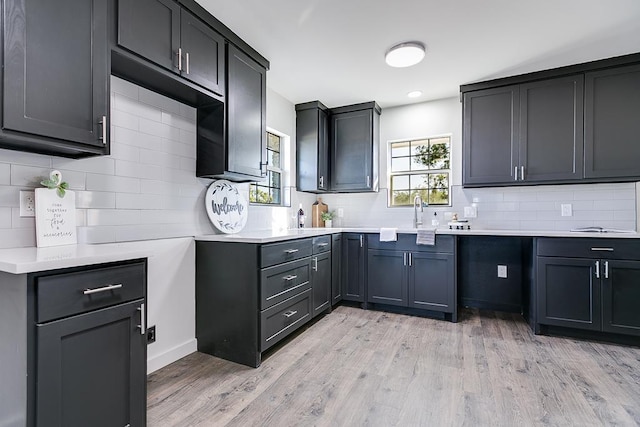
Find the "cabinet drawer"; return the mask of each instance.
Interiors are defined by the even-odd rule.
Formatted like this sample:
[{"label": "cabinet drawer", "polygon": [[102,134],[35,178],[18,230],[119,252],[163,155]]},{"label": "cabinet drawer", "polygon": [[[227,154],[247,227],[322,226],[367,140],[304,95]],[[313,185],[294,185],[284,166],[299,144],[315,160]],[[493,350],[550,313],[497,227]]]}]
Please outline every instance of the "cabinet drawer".
[{"label": "cabinet drawer", "polygon": [[583,258],[616,259],[629,260],[640,260],[640,246],[637,239],[587,238],[537,238],[537,256]]},{"label": "cabinet drawer", "polygon": [[302,239],[286,241],[281,243],[268,244],[261,247],[261,267],[263,268],[282,263],[310,256],[312,253],[312,242],[310,238]]},{"label": "cabinet drawer", "polygon": [[454,241],[455,237],[451,235],[436,235],[435,245],[431,246],[425,245],[416,245],[416,234],[408,234],[398,233],[396,242],[380,242],[379,234],[370,234],[368,238],[368,248],[374,249],[404,251],[427,252],[454,253]]},{"label": "cabinet drawer", "polygon": [[312,241],[313,249],[313,254],[316,254],[329,251],[331,250],[331,235],[320,236],[314,237]]},{"label": "cabinet drawer", "polygon": [[261,308],[264,310],[297,294],[305,290],[310,288],[309,275],[309,259],[304,259],[271,267],[262,270],[261,275]]},{"label": "cabinet drawer", "polygon": [[96,268],[92,268],[88,270],[36,277],[37,306],[37,322],[40,323],[105,307],[144,297],[146,278],[146,272],[145,261],[133,264]]},{"label": "cabinet drawer", "polygon": [[300,294],[282,302],[266,310],[261,313],[261,351],[265,351],[284,338],[289,334],[308,321],[311,317],[311,290],[309,289]]}]

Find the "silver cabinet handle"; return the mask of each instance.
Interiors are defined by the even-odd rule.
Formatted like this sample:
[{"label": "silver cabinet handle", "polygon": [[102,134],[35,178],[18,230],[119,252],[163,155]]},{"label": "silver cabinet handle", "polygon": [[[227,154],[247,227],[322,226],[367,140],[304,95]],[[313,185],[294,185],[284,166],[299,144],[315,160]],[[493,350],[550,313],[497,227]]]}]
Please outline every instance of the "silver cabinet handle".
[{"label": "silver cabinet handle", "polygon": [[296,313],[297,315],[297,311],[290,311],[283,313],[283,317],[284,316],[288,318],[289,318],[295,315]]},{"label": "silver cabinet handle", "polygon": [[290,249],[283,251],[288,254],[293,254],[299,251],[299,249]]},{"label": "silver cabinet handle", "polygon": [[408,254],[408,264],[410,268],[412,265],[412,254],[410,251]]},{"label": "silver cabinet handle", "polygon": [[613,252],[614,250],[614,248],[604,247],[593,247],[592,246],[591,251],[600,251]]},{"label": "silver cabinet handle", "polygon": [[407,264],[407,254],[405,251],[403,254],[403,265],[406,266]]},{"label": "silver cabinet handle", "polygon": [[522,166],[520,168],[520,180],[524,181],[525,179],[525,168],[526,167]]},{"label": "silver cabinet handle", "polygon": [[313,258],[314,264],[315,265],[311,268],[315,271],[318,271],[318,259],[319,258],[315,257]]},{"label": "silver cabinet handle", "polygon": [[608,261],[605,261],[604,264],[604,275],[605,279],[608,279],[609,277],[609,266]]},{"label": "silver cabinet handle", "polygon": [[364,240],[363,235],[360,235],[360,247],[362,248],[364,245]]},{"label": "silver cabinet handle", "polygon": [[320,247],[324,247],[328,246],[328,243],[324,242],[325,243],[319,243],[318,246]]},{"label": "silver cabinet handle", "polygon": [[366,179],[366,186],[369,187],[370,187],[370,176],[367,176]]},{"label": "silver cabinet handle", "polygon": [[514,180],[517,181],[518,181],[518,168],[516,165],[514,168]]},{"label": "silver cabinet handle", "polygon": [[600,265],[599,261],[595,261],[595,272],[596,278],[600,279]]},{"label": "silver cabinet handle", "polygon": [[290,281],[295,279],[299,276],[295,275],[290,275],[282,278],[285,279],[283,280]]},{"label": "silver cabinet handle", "polygon": [[136,325],[138,326],[136,327],[140,329],[140,334],[145,336],[146,330],[145,307],[145,303],[142,303],[140,307],[136,310],[140,312],[140,325]]},{"label": "silver cabinet handle", "polygon": [[177,55],[178,57],[178,70],[181,71],[182,71],[182,49],[180,48],[179,47]]},{"label": "silver cabinet handle", "polygon": [[99,123],[101,126],[101,134],[99,138],[103,142],[103,146],[107,144],[107,117],[103,115]]},{"label": "silver cabinet handle", "polygon": [[190,62],[190,57],[188,51],[186,54],[186,74],[188,75],[190,72],[190,66],[189,68]]},{"label": "silver cabinet handle", "polygon": [[85,295],[89,295],[97,293],[105,292],[114,290],[122,288],[124,286],[121,284],[115,284],[106,286],[103,287],[90,289],[88,288],[83,291],[84,296]]},{"label": "silver cabinet handle", "polygon": [[319,185],[322,189],[324,186],[324,176],[321,176],[319,180]]}]

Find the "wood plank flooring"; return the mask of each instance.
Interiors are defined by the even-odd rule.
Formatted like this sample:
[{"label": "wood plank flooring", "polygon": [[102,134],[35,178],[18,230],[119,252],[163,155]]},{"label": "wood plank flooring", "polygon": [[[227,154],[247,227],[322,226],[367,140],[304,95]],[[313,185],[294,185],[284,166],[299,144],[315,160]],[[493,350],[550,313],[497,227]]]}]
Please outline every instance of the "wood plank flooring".
[{"label": "wood plank flooring", "polygon": [[640,348],[562,338],[533,335],[525,321],[518,315],[464,309],[457,324],[435,320],[341,306],[292,339],[264,360],[260,368],[254,369],[199,353],[192,354],[148,376],[148,426],[525,426],[559,426],[640,425]]}]

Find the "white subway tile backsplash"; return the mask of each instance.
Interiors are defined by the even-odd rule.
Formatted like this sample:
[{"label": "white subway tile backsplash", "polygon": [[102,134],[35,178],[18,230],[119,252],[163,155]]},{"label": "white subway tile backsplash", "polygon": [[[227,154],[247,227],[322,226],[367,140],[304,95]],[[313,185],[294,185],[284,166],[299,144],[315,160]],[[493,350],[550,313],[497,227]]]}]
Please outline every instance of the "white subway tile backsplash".
[{"label": "white subway tile backsplash", "polygon": [[[20,210],[17,206],[16,208],[10,208],[11,214],[11,219],[9,222],[9,227],[14,228],[28,228],[35,229],[35,217],[20,217]],[[0,223],[4,223],[4,219],[0,219]],[[2,217],[2,214],[0,214],[0,217]],[[1,213],[2,208],[0,208]]]},{"label": "white subway tile backsplash", "polygon": [[192,146],[196,144],[197,139],[197,135],[194,129],[190,130],[180,129],[180,131],[179,142]]},{"label": "white subway tile backsplash", "polygon": [[87,174],[86,179],[86,190],[95,191],[99,191],[121,193],[140,193],[140,180],[136,178],[115,176],[92,174]]},{"label": "white subway tile backsplash", "polygon": [[0,248],[30,247],[35,246],[36,242],[36,237],[34,229],[24,228],[12,228],[10,229],[0,229]]},{"label": "white subway tile backsplash", "polygon": [[45,155],[28,153],[17,151],[12,150],[0,149],[0,160],[4,163],[16,164],[20,165],[37,166],[47,168],[51,167],[51,157]]},{"label": "white subway tile backsplash", "polygon": [[179,195],[180,191],[181,185],[159,180],[141,180],[141,193],[146,194],[169,195]]},{"label": "white subway tile backsplash", "polygon": [[112,95],[118,94],[126,96],[135,100],[139,99],[138,98],[139,90],[139,86],[125,80],[112,76],[110,82]]},{"label": "white subway tile backsplash", "polygon": [[[49,178],[51,167],[46,168],[11,164],[11,186],[30,187],[35,188],[41,186],[40,182],[44,179]],[[63,174],[63,177],[66,181],[66,178]]]},{"label": "white subway tile backsplash", "polygon": [[158,195],[144,194],[116,193],[116,209],[141,209],[145,210],[154,209],[163,209],[163,197]]},{"label": "white subway tile backsplash", "polygon": [[537,200],[542,201],[559,201],[568,202],[574,200],[574,192],[564,191],[549,191],[542,193],[537,193]]},{"label": "white subway tile backsplash", "polygon": [[161,179],[162,175],[162,168],[156,165],[144,164],[122,160],[116,160],[116,175],[126,177],[141,178],[155,180]]},{"label": "white subway tile backsplash", "polygon": [[140,119],[136,115],[122,111],[118,110],[113,110],[111,114],[111,122],[112,126],[116,126],[133,130],[138,132]]},{"label": "white subway tile backsplash", "polygon": [[623,199],[625,200],[594,200],[594,209],[599,210],[635,210],[635,201],[633,200]]},{"label": "white subway tile backsplash", "polygon": [[170,238],[188,236],[198,234],[198,231],[193,224],[142,224],[144,225],[128,226],[120,226],[116,228],[116,237],[117,241],[127,241],[144,240]]},{"label": "white subway tile backsplash", "polygon": [[180,169],[187,171],[194,174],[195,175],[197,167],[196,168],[197,163],[195,158],[190,158],[180,157]]},{"label": "white subway tile backsplash", "polygon": [[162,112],[155,107],[138,101],[127,96],[116,93],[113,108],[117,110],[132,114],[139,117],[160,122],[162,121]]},{"label": "white subway tile backsplash", "polygon": [[144,134],[130,129],[114,126],[113,130],[112,138],[115,142],[141,148],[144,148],[152,150],[159,150],[162,145],[162,140],[160,137],[148,134]]},{"label": "white subway tile backsplash", "polygon": [[155,150],[140,149],[140,163],[160,166],[168,168],[179,168],[181,164],[182,157],[177,156],[164,152],[155,151]]},{"label": "white subway tile backsplash", "polygon": [[10,164],[6,163],[0,163],[0,185],[10,185],[11,172],[11,168]]},{"label": "white subway tile backsplash", "polygon": [[139,101],[145,104],[147,104],[157,109],[166,111],[172,113],[177,114],[181,114],[182,110],[181,105],[182,104],[177,101],[171,99],[155,92],[149,90],[145,88],[140,88],[139,93]]},{"label": "white subway tile backsplash", "polygon": [[8,228],[12,228],[12,209],[7,207],[0,207],[0,229]]},{"label": "white subway tile backsplash", "polygon": [[92,227],[78,227],[77,229],[78,243],[93,244],[116,242],[116,234],[117,226],[96,226]]},{"label": "white subway tile backsplash", "polygon": [[609,191],[599,189],[592,191],[574,191],[574,200],[591,200],[598,201],[613,200],[615,195],[613,191],[609,190]]},{"label": "white subway tile backsplash", "polygon": [[86,225],[86,209],[76,209],[76,226],[79,227],[85,227]]},{"label": "white subway tile backsplash", "polygon": [[140,132],[161,137],[167,139],[175,141],[180,141],[180,129],[166,124],[142,118],[139,121],[139,128]]},{"label": "white subway tile backsplash", "polygon": [[86,226],[98,226],[125,225],[138,224],[142,223],[142,216],[140,210],[112,209],[86,209]]},{"label": "white subway tile backsplash", "polygon": [[176,210],[154,210],[152,211],[145,212],[144,217],[144,222],[147,224],[188,224],[194,222],[194,211]]},{"label": "white subway tile backsplash", "polygon": [[199,208],[203,208],[203,205],[199,205],[197,197],[186,197],[164,196],[162,205],[162,209],[175,210],[183,210],[192,211]]},{"label": "white subway tile backsplash", "polygon": [[76,208],[83,208],[90,209],[88,208],[101,209],[115,209],[115,192],[86,191],[80,191],[76,193]]},{"label": "white subway tile backsplash", "polygon": [[113,159],[126,160],[126,161],[139,162],[140,160],[140,150],[142,149],[126,144],[122,144],[118,142],[112,141],[111,144],[111,155],[110,155]]},{"label": "white subway tile backsplash", "polygon": [[20,188],[11,186],[0,186],[0,207],[19,207],[19,192]]},{"label": "white subway tile backsplash", "polygon": [[100,156],[96,157],[93,157],[81,159],[69,159],[56,157],[52,158],[52,167],[55,169],[84,172],[88,172],[113,175],[115,172],[114,159],[107,156]]},{"label": "white subway tile backsplash", "polygon": [[183,116],[178,113],[171,113],[162,111],[162,123],[181,129],[192,132],[195,127],[195,122]]}]

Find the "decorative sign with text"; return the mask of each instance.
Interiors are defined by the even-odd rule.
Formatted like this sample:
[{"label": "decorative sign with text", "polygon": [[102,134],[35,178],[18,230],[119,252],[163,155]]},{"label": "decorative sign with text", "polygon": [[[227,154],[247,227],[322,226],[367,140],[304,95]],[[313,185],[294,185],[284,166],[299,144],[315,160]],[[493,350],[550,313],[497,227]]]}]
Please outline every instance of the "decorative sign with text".
[{"label": "decorative sign with text", "polygon": [[62,198],[56,189],[42,188],[37,188],[35,192],[36,227],[37,247],[44,247],[77,244],[76,223],[75,194],[73,191],[65,191]]},{"label": "decorative sign with text", "polygon": [[224,180],[218,180],[211,184],[206,193],[205,200],[206,210],[210,220],[217,229],[224,233],[232,234],[240,232],[244,227],[247,221],[248,211],[248,205],[246,200],[240,193],[237,188],[228,181]]}]

